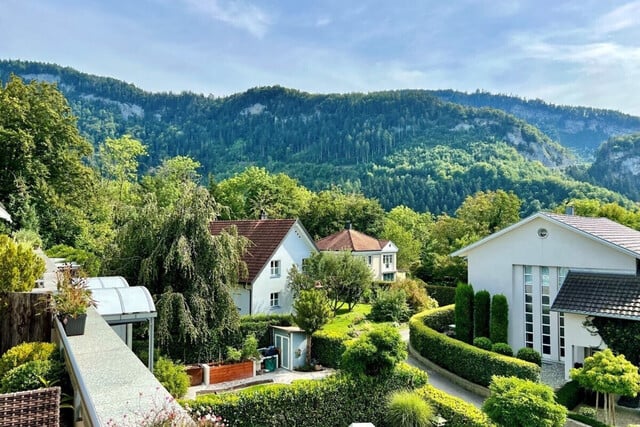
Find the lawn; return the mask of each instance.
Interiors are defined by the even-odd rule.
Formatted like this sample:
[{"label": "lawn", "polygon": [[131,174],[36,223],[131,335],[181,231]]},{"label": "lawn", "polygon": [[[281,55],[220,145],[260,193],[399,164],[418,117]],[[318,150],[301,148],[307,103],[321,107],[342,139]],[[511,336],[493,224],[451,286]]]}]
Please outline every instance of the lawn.
[{"label": "lawn", "polygon": [[335,316],[320,330],[327,332],[333,332],[343,334],[348,333],[351,326],[362,324],[363,325],[367,324],[367,317],[371,310],[371,304],[357,304],[350,313],[346,307],[339,309]]}]

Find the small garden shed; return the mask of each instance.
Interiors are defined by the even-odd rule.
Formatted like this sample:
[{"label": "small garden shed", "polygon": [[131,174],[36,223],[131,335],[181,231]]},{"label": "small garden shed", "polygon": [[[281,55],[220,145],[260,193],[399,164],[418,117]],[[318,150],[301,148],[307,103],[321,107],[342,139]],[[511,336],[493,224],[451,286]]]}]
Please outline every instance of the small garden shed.
[{"label": "small garden shed", "polygon": [[279,353],[280,367],[291,370],[304,366],[306,358],[306,332],[296,326],[272,326],[273,330],[274,345],[278,349]]}]

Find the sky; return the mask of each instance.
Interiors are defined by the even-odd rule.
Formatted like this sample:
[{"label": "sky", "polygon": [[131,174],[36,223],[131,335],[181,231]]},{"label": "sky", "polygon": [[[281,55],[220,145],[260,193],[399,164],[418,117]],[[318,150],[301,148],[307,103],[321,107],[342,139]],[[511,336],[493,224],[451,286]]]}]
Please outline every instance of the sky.
[{"label": "sky", "polygon": [[313,93],[368,92],[393,89],[452,89],[470,92],[480,90],[542,100],[555,104],[588,106],[612,109],[640,116],[640,1],[583,0],[540,0],[536,1],[476,0],[341,0],[0,0],[0,58],[51,62],[96,75],[114,77],[150,91],[192,92],[225,96],[258,86],[279,85]]}]

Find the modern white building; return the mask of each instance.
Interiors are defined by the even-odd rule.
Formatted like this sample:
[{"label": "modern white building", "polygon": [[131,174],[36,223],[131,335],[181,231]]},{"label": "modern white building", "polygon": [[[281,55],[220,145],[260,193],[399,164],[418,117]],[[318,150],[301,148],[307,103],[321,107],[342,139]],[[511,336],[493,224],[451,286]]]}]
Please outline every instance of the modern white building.
[{"label": "modern white building", "polygon": [[605,218],[591,218],[540,212],[451,254],[468,259],[468,282],[473,285],[475,291],[486,289],[491,295],[504,294],[509,302],[509,320],[508,341],[515,351],[525,346],[539,350],[544,360],[565,362],[565,378],[574,364],[580,363],[596,349],[605,347],[603,340],[583,325],[588,316],[616,317],[640,320],[640,283],[636,277],[640,256],[640,232]]},{"label": "modern white building", "polygon": [[317,241],[316,245],[318,249],[323,252],[344,251],[350,251],[353,256],[358,256],[363,258],[372,271],[374,280],[381,281],[396,281],[397,269],[396,265],[398,248],[394,243],[388,240],[380,240],[355,230],[354,231],[349,223],[345,229]]},{"label": "modern white building", "polygon": [[287,285],[287,276],[290,269],[293,265],[301,266],[303,260],[309,257],[313,253],[318,251],[314,242],[300,221],[293,219],[262,219],[258,220],[220,221],[213,221],[210,225],[210,230],[213,235],[218,235],[224,230],[234,226],[237,230],[238,235],[246,237],[251,243],[249,249],[242,259],[247,264],[248,276],[241,279],[240,285],[232,291],[232,297],[241,315],[252,314],[261,314],[288,313],[292,312],[293,296]]}]

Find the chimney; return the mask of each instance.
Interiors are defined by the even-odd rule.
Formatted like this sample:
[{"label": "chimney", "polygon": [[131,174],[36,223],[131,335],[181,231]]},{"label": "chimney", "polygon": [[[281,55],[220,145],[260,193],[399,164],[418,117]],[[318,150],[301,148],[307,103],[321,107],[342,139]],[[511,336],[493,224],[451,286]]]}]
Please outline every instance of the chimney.
[{"label": "chimney", "polygon": [[575,209],[573,205],[567,205],[565,208],[565,214],[571,216],[575,215]]},{"label": "chimney", "polygon": [[261,210],[260,213],[260,220],[264,220],[268,219],[267,213],[263,210]]},{"label": "chimney", "polygon": [[347,230],[351,230],[352,229],[352,225],[351,221],[347,221],[345,225],[345,229]]}]

